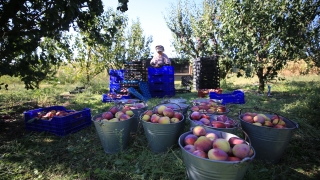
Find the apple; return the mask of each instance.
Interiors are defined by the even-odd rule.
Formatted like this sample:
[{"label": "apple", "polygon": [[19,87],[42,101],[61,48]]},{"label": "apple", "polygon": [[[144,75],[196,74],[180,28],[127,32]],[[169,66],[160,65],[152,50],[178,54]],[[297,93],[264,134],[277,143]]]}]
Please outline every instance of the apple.
[{"label": "apple", "polygon": [[167,107],[163,105],[160,105],[157,109],[158,114],[163,115],[163,112]]},{"label": "apple", "polygon": [[144,114],[142,118],[142,120],[146,121],[150,121],[150,116],[146,114]]},{"label": "apple", "polygon": [[192,120],[200,120],[201,116],[201,114],[202,113],[196,111],[192,112],[190,116]]},{"label": "apple", "polygon": [[174,117],[170,119],[171,124],[172,123],[177,123],[181,121],[177,118]]},{"label": "apple", "polygon": [[173,117],[178,119],[181,120],[183,119],[183,117],[182,113],[178,112],[174,112],[174,116]]},{"label": "apple", "polygon": [[119,118],[120,122],[121,121],[127,120],[131,118],[128,114],[122,114]]},{"label": "apple", "polygon": [[134,112],[132,110],[128,110],[124,113],[126,114],[130,116],[130,117],[134,116]]},{"label": "apple", "polygon": [[109,120],[113,118],[114,116],[112,112],[109,111],[107,112],[102,113],[102,118],[104,119],[108,119]]},{"label": "apple", "polygon": [[168,117],[171,118],[174,116],[174,112],[173,109],[166,107],[163,111],[163,115]]},{"label": "apple", "polygon": [[115,115],[119,110],[119,108],[115,106],[112,107],[108,110]]},{"label": "apple", "polygon": [[143,114],[148,115],[150,116],[150,117],[154,114],[152,110],[146,110],[148,111],[144,111],[146,112]]},{"label": "apple", "polygon": [[151,122],[154,123],[158,123],[158,122],[160,118],[161,117],[156,114],[153,114],[151,117]]},{"label": "apple", "polygon": [[115,113],[115,117],[119,119],[122,114],[124,114],[124,112],[120,111],[119,111]]},{"label": "apple", "polygon": [[158,121],[159,124],[170,124],[170,118],[165,116],[161,117],[160,117]]}]

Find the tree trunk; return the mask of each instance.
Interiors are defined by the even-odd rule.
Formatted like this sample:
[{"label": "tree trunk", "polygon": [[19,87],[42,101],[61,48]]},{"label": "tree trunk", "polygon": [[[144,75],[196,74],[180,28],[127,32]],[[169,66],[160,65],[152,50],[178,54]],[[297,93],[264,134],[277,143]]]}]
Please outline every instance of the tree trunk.
[{"label": "tree trunk", "polygon": [[259,81],[259,89],[258,87],[259,93],[263,93],[265,88],[265,80],[263,74],[263,67],[259,67],[257,73],[257,74]]}]

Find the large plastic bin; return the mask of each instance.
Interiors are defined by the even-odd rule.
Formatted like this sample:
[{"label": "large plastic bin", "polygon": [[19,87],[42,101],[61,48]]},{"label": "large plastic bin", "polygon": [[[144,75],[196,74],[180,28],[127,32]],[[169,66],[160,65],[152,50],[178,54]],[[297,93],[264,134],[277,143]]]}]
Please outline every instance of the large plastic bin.
[{"label": "large plastic bin", "polygon": [[231,93],[227,93],[219,94],[215,92],[210,92],[209,95],[210,99],[215,99],[222,100],[222,104],[245,104],[245,95],[243,91],[241,90],[236,90]]},{"label": "large plastic bin", "polygon": [[[48,107],[31,110],[24,112],[24,116],[26,129],[32,131],[42,132],[44,131],[49,132],[58,136],[65,136],[71,133],[77,132],[78,131],[86,127],[91,125],[91,113],[89,108],[86,108],[80,111],[68,110],[63,106],[50,106],[52,107]],[[38,118],[38,113],[51,111],[51,110],[71,112],[73,112],[72,114],[65,116],[53,116],[51,120],[47,120],[41,119]]]},{"label": "large plastic bin", "polygon": [[158,75],[169,74],[173,75],[174,73],[174,67],[172,66],[164,66],[162,67],[156,68],[152,67],[148,67],[148,75]]}]

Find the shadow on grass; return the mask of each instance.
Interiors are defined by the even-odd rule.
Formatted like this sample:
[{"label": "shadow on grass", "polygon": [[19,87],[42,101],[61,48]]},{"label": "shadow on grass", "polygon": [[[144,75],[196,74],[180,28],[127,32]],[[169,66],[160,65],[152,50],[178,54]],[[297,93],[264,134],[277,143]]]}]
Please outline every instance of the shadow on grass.
[{"label": "shadow on grass", "polygon": [[[56,179],[62,178],[85,179],[187,179],[187,177],[180,150],[177,144],[168,153],[156,154],[150,151],[144,132],[131,136],[131,140],[127,150],[122,153],[114,154],[106,154],[103,150],[100,140],[93,124],[92,125],[76,133],[63,137],[59,137],[46,133],[27,132],[22,128],[12,130],[5,142],[1,142],[2,167],[7,166],[17,171],[17,166],[23,167],[21,171],[14,174],[1,170],[4,179],[32,179],[38,177],[39,173],[44,176],[57,175]],[[319,113],[319,96],[320,88],[311,83],[293,81],[283,86],[290,86],[290,91],[282,92],[272,91],[272,97],[260,96],[253,91],[255,87],[251,85],[245,86],[246,104],[231,104],[227,106],[232,110],[228,116],[238,119],[238,112],[244,108],[260,107],[277,113],[297,122],[300,126],[292,138],[279,163],[275,165],[253,160],[244,179],[267,179],[317,179],[319,175],[319,157],[318,153],[320,149],[317,129]],[[83,93],[66,100],[57,96],[56,101],[62,104],[69,102],[68,109],[81,109],[89,107],[93,116],[109,109],[114,103],[101,103],[101,95]],[[177,94],[174,98],[179,97],[188,99],[190,103],[193,99],[197,99],[197,93]],[[148,102],[149,110],[163,99],[153,99]],[[230,84],[228,90],[241,89]],[[21,127],[24,127],[24,121],[21,120]],[[16,133],[22,136],[12,137]],[[190,129],[186,125],[185,132]]]}]

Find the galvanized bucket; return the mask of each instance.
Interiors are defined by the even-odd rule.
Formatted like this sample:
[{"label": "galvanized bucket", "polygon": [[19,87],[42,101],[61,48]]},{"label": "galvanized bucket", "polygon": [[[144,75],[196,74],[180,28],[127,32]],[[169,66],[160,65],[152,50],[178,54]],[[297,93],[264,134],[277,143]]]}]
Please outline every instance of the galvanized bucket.
[{"label": "galvanized bucket", "polygon": [[99,137],[105,153],[111,154],[120,152],[126,149],[129,143],[130,139],[130,134],[132,122],[134,121],[133,116],[129,119],[123,121],[115,122],[105,122],[95,121],[96,118],[101,117],[102,113],[93,117],[92,120],[94,124]]},{"label": "galvanized bucket", "polygon": [[[244,159],[240,161],[222,161],[212,160],[196,156],[184,149],[184,140],[187,135],[192,134],[192,130],[181,135],[178,140],[182,153],[183,160],[184,162],[189,180],[241,180],[244,176],[248,169],[251,162],[255,156],[255,152],[254,148],[252,148],[254,152],[252,156]],[[206,132],[212,132],[217,134],[221,138],[228,140],[232,137],[239,137],[233,134],[215,130],[211,129]],[[249,145],[251,144],[247,142]]]},{"label": "galvanized bucket", "polygon": [[[203,126],[206,130],[216,130],[225,132],[230,133],[235,133],[238,127],[239,127],[239,124],[236,120],[235,125],[235,126],[231,128],[217,128],[206,125],[199,123],[198,123],[194,121],[190,118],[190,115],[192,112],[193,111],[189,112],[187,117],[187,121],[190,125],[190,127],[194,127],[199,125]],[[206,114],[210,117],[210,121],[216,120],[219,115],[213,114]]]},{"label": "galvanized bucket", "polygon": [[[269,127],[261,126],[257,126],[247,122],[242,119],[243,114],[240,109],[239,117],[242,129],[247,133],[250,138],[252,145],[256,151],[256,159],[262,160],[264,161],[268,161],[274,164],[278,163],[288,145],[290,140],[294,133],[294,130],[298,129],[298,124],[295,122],[286,118],[283,118],[286,124],[286,129],[278,129]],[[270,114],[264,114],[270,118],[274,115],[280,116],[275,113]],[[254,110],[259,111],[269,112],[271,111],[263,110],[258,108],[254,108]]]},{"label": "galvanized bucket", "polygon": [[144,129],[144,132],[148,141],[149,148],[154,152],[156,153],[160,153],[168,151],[170,148],[176,144],[179,137],[183,132],[185,125],[185,120],[186,122],[184,115],[181,121],[176,123],[164,124],[155,123],[143,121],[142,118],[145,113],[140,114],[140,120]]}]

